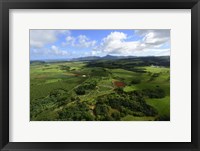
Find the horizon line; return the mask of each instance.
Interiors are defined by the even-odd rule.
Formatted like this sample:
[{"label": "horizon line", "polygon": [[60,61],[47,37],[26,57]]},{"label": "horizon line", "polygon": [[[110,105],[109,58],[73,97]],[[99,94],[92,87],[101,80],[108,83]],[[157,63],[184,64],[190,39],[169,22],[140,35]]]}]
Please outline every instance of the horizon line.
[{"label": "horizon line", "polygon": [[149,56],[151,55],[147,56],[130,56],[132,55],[128,56],[120,56],[110,55],[107,55],[103,56],[87,56],[83,57],[71,58],[66,58],[52,59],[30,59],[30,61],[40,61],[51,60],[55,60],[60,61],[58,60],[66,61],[64,60],[68,61],[72,60],[73,62],[73,59],[83,58],[90,57],[98,57],[102,58],[107,56],[120,57],[160,57],[169,56],[170,58],[170,55],[163,55],[157,56],[153,55]]}]

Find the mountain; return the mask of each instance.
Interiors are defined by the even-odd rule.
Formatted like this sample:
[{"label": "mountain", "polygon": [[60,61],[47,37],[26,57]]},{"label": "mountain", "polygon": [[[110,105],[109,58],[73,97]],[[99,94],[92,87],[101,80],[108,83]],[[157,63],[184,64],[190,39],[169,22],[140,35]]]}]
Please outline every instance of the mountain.
[{"label": "mountain", "polygon": [[74,58],[70,61],[84,61],[97,60],[102,58],[98,56],[87,56],[89,57],[84,57]]},{"label": "mountain", "polygon": [[120,59],[133,58],[137,58],[134,56],[117,56],[107,55],[102,57],[96,56],[91,56],[85,57],[75,58],[71,60],[73,61],[85,61],[100,60],[111,60]]},{"label": "mountain", "polygon": [[100,59],[105,59],[110,60],[117,59],[121,56],[117,56],[107,55],[103,57]]}]

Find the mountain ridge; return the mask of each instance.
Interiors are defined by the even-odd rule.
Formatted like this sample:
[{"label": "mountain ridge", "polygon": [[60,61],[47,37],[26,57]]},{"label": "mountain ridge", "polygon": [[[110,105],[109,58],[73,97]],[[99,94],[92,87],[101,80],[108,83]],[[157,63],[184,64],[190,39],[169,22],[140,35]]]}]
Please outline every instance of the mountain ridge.
[{"label": "mountain ridge", "polygon": [[105,56],[101,56],[103,57],[97,56],[90,56],[84,57],[74,58],[70,60],[72,61],[84,61],[99,60],[109,60],[122,59],[131,58],[135,58],[138,56],[119,56],[107,55]]}]

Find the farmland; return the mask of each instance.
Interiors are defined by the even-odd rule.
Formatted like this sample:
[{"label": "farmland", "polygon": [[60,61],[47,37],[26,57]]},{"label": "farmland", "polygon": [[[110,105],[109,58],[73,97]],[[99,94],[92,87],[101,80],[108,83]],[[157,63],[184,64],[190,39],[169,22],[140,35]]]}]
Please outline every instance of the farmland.
[{"label": "farmland", "polygon": [[50,62],[46,61],[33,61],[30,65],[30,120],[33,121],[170,121],[170,61],[169,56],[164,56],[162,57],[141,57],[122,59],[108,59],[65,61]]}]

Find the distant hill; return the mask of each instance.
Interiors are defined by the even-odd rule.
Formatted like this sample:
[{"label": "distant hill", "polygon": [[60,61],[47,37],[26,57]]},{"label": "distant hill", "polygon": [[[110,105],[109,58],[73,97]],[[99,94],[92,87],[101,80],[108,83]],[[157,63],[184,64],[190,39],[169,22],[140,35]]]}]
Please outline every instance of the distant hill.
[{"label": "distant hill", "polygon": [[107,55],[102,57],[96,56],[91,56],[85,57],[75,58],[70,61],[85,61],[100,60],[110,60],[121,59],[132,58],[136,58],[136,56],[117,56]]},{"label": "distant hill", "polygon": [[114,69],[119,68],[126,69],[124,70],[137,71],[138,73],[138,69],[134,68],[136,67],[149,66],[155,66],[170,67],[170,56],[141,56],[143,57],[127,58],[121,58],[117,60],[112,59],[108,60],[99,60],[91,61],[86,65],[89,67],[102,67]]},{"label": "distant hill", "polygon": [[163,61],[164,60],[170,61],[170,57],[168,56],[119,56],[107,55],[102,57],[98,56],[92,56],[82,57],[69,59],[65,59],[59,60],[60,59],[54,60],[32,60],[31,59],[30,64],[43,64],[48,62],[49,63],[61,62],[72,61],[97,61],[106,60],[110,61],[120,59],[135,59],[150,60],[155,58],[160,59]]},{"label": "distant hill", "polygon": [[87,56],[89,57],[84,57],[74,58],[70,61],[85,61],[98,60],[102,58],[98,56]]},{"label": "distant hill", "polygon": [[44,64],[45,62],[46,61],[37,60],[33,60],[29,62],[31,63],[29,64]]}]

